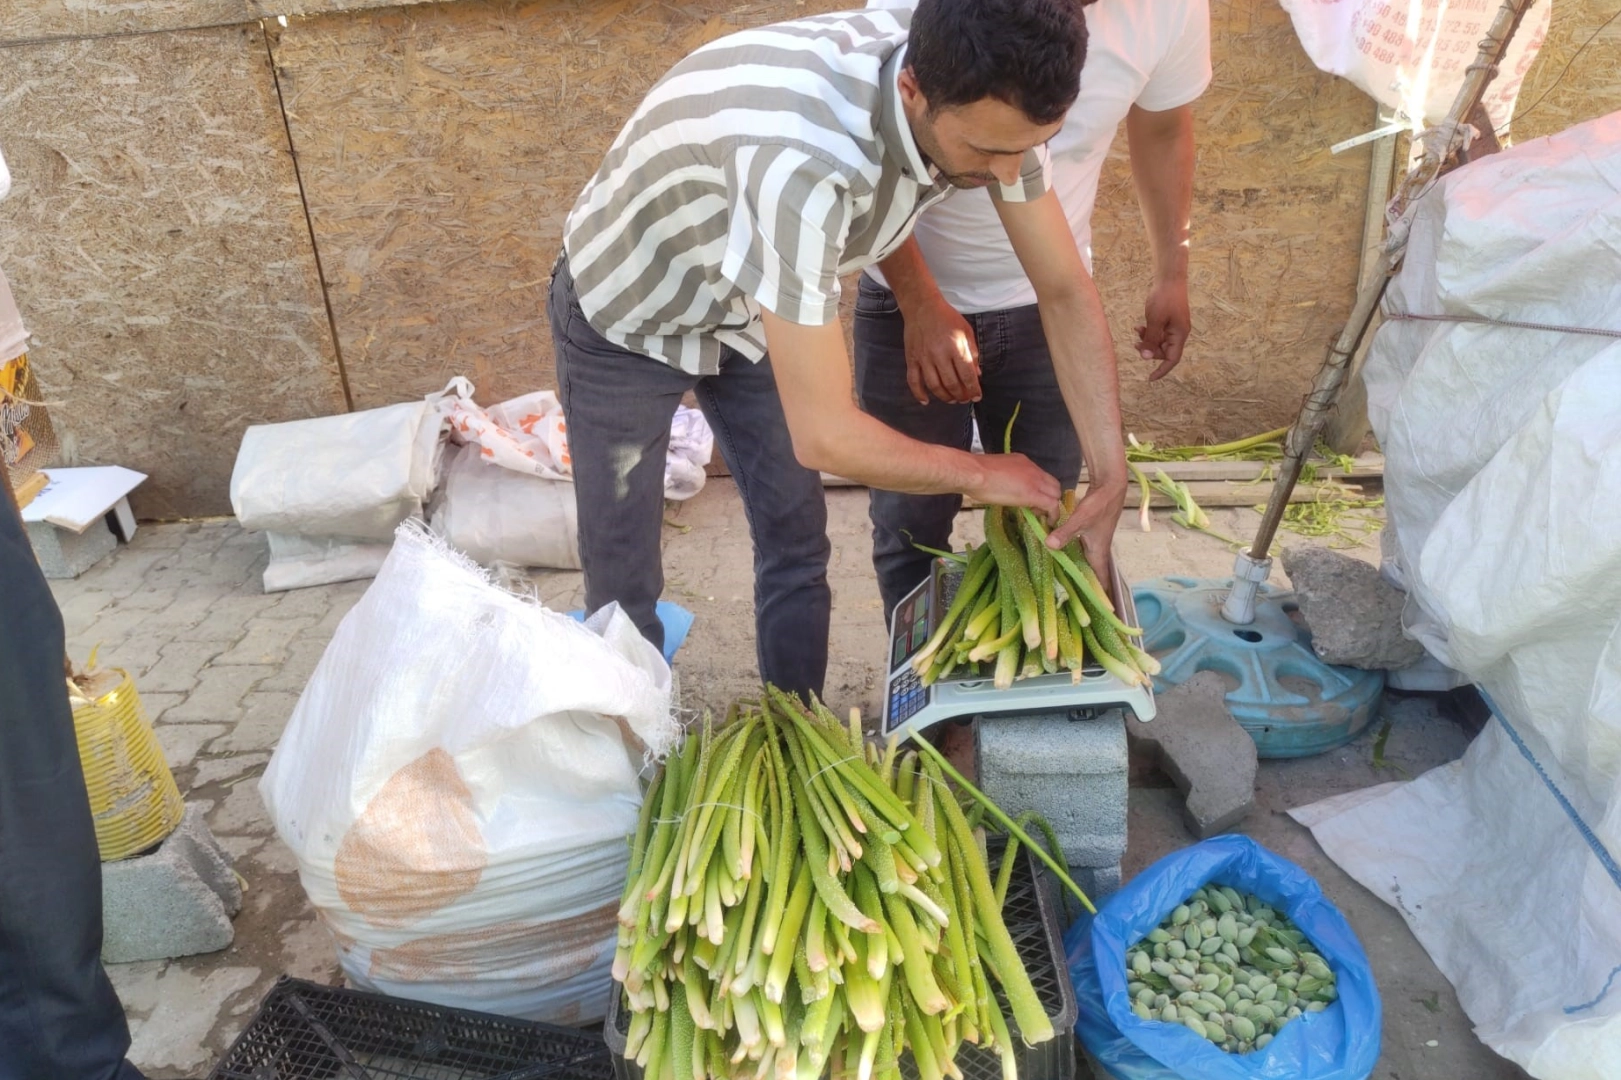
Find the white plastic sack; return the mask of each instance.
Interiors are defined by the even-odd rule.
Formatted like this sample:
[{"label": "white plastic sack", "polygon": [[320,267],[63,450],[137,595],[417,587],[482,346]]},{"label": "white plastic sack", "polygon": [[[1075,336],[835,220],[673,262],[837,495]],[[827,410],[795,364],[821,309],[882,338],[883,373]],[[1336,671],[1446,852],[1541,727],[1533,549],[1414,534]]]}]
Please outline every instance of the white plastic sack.
[{"label": "white plastic sack", "polygon": [[[1499,9],[1499,0],[1282,0],[1306,53],[1321,70],[1347,78],[1387,108],[1402,110],[1408,116],[1435,124],[1445,117]],[[1490,84],[1482,101],[1496,128],[1505,129],[1514,111],[1515,100],[1549,28],[1553,0],[1543,0],[1534,5],[1511,41],[1497,77]]]},{"label": "white plastic sack", "polygon": [[666,458],[665,497],[672,500],[686,500],[697,494],[707,480],[706,468],[713,457],[714,435],[701,411],[680,405],[672,422],[671,438]]},{"label": "white plastic sack", "polygon": [[548,390],[521,396],[485,410],[468,398],[457,401],[449,408],[449,424],[453,441],[478,447],[487,462],[518,473],[554,480],[568,480],[572,474],[562,408],[555,394]]},{"label": "white plastic sack", "polygon": [[1450,981],[1483,1042],[1544,1080],[1611,1080],[1621,1073],[1621,791],[1621,339],[1465,322],[1402,320],[1403,314],[1507,320],[1621,332],[1621,112],[1481,160],[1447,177],[1420,204],[1401,273],[1386,296],[1387,319],[1374,339],[1366,369],[1370,418],[1384,451],[1387,507],[1409,596],[1425,617],[1408,625],[1433,653],[1480,684],[1501,712],[1461,760],[1406,783],[1299,811],[1334,861],[1399,910]]},{"label": "white plastic sack", "polygon": [[280,836],[297,858],[302,884],[335,940],[346,976],[358,987],[454,1006],[564,1024],[592,1023],[606,1012],[619,897],[640,802],[639,774],[646,751],[664,752],[675,739],[669,668],[616,606],[584,625],[493,587],[483,573],[413,523],[406,524],[379,576],[338,629],[298,703],[259,787]]},{"label": "white plastic sack", "polygon": [[490,462],[475,444],[457,449],[448,468],[432,514],[432,530],[457,549],[484,566],[503,561],[518,566],[578,570],[581,566],[578,547],[575,490],[573,483],[517,472]]},{"label": "white plastic sack", "polygon": [[269,560],[263,575],[263,590],[268,593],[376,577],[390,550],[390,545],[357,542],[326,538],[300,536],[268,532]]},{"label": "white plastic sack", "polygon": [[[562,407],[554,393],[545,391],[525,395],[483,410],[468,398],[458,401],[448,411],[452,441],[478,446],[485,462],[522,474],[555,480],[572,480],[572,463],[568,449],[567,426]],[[672,422],[665,474],[665,498],[672,500],[687,500],[703,488],[707,475],[705,470],[713,454],[714,436],[701,411],[679,405]]]},{"label": "white plastic sack", "polygon": [[0,272],[0,366],[27,352],[29,333],[24,325],[3,272]]},{"label": "white plastic sack", "polygon": [[454,400],[468,396],[473,388],[458,377],[443,392],[415,401],[364,411],[251,427],[245,431],[229,485],[233,511],[245,529],[389,544],[395,528],[407,517],[420,516],[438,469],[446,411]]}]

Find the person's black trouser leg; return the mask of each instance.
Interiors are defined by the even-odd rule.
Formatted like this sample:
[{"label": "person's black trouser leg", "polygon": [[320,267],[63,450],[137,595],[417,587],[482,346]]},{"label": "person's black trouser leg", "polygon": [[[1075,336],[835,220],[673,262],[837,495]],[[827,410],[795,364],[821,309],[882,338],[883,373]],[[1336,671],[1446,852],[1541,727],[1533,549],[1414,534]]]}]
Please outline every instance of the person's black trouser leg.
[{"label": "person's black trouser leg", "polygon": [[699,377],[630,351],[601,337],[582,313],[565,259],[554,274],[548,307],[575,482],[580,550],[589,612],[617,601],[650,641],[662,648],[663,632],[655,611],[664,584],[661,556],[664,469],[671,421],[685,391],[694,389],[743,500],[755,552],[757,657],[762,679],[794,693],[821,692],[827,664],[831,595],[825,575],[829,556],[825,503],[819,476],[797,463],[768,360],[756,364],[727,348],[718,375]]},{"label": "person's black trouser leg", "polygon": [[140,1073],[125,1061],[131,1038],[120,1003],[101,964],[102,906],[100,861],[63,673],[64,633],[62,619],[6,492],[0,492],[0,1080],[140,1080]]},{"label": "person's black trouser leg", "polygon": [[[966,316],[980,349],[982,401],[970,406],[934,401],[920,406],[907,387],[903,320],[892,293],[864,276],[860,279],[854,330],[856,388],[862,409],[897,430],[921,441],[968,450],[972,439],[972,423],[976,418],[986,451],[1001,452],[1004,430],[1017,405],[1019,412],[1013,431],[1013,450],[1025,454],[1069,488],[1078,480],[1082,462],[1079,441],[1059,389],[1037,309],[1031,306]],[[949,547],[953,521],[963,502],[959,495],[921,496],[871,490],[869,511],[873,524],[873,560],[888,621],[896,605],[928,576],[932,557],[916,548],[918,544],[941,549]]]}]

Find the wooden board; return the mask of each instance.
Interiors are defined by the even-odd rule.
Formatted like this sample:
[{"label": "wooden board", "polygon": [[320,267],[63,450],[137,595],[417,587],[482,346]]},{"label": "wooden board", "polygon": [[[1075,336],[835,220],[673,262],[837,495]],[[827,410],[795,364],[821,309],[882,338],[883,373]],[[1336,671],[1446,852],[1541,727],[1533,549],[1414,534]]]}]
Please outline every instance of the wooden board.
[{"label": "wooden board", "polygon": [[119,464],[150,475],[131,500],[142,517],[229,513],[227,490],[237,444],[246,424],[341,411],[344,401],[298,192],[260,29],[247,27],[9,48],[0,54],[0,107],[14,192],[0,207],[0,259],[35,338],[29,354],[62,445],[61,465]]},{"label": "wooden board", "polygon": [[1146,440],[1166,444],[1218,442],[1286,424],[1294,417],[1328,342],[1342,323],[1354,295],[1369,154],[1366,148],[1331,157],[1328,145],[1368,129],[1369,100],[1349,83],[1318,71],[1299,45],[1287,15],[1274,0],[1212,0],[1213,82],[1195,106],[1197,157],[1190,260],[1193,335],[1181,366],[1158,384],[1145,381],[1150,367],[1132,348],[1150,283],[1151,266],[1122,129],[1103,175],[1094,220],[1095,273],[1104,297],[1119,355],[1126,429]]},{"label": "wooden board", "polygon": [[37,471],[24,480],[14,488],[13,493],[17,506],[19,510],[27,508],[50,480],[44,471]]},{"label": "wooden board", "polygon": [[[1263,506],[1267,501],[1272,489],[1271,483],[1242,484],[1217,481],[1194,481],[1187,485],[1198,506],[1205,509]],[[1350,498],[1367,498],[1377,494],[1377,490],[1369,491],[1358,485],[1322,484],[1300,484],[1293,489],[1289,500],[1292,504]],[[1177,504],[1158,490],[1151,490],[1150,506],[1154,509],[1172,509]],[[1137,510],[1141,504],[1140,489],[1133,483],[1126,498],[1125,510]],[[986,505],[974,499],[964,499],[965,508],[977,508]]]},{"label": "wooden board", "polygon": [[629,113],[665,69],[702,43],[739,28],[839,7],[836,2],[698,0],[681,8],[633,0],[546,0],[536,3],[481,1],[294,21],[280,35],[276,55],[356,407],[376,405],[437,389],[454,373],[471,377],[482,401],[492,402],[555,383],[544,300],[565,216]]},{"label": "wooden board", "polygon": [[49,40],[192,29],[247,23],[276,16],[293,18],[342,11],[404,6],[429,0],[133,0],[0,0],[0,46]]},{"label": "wooden board", "polygon": [[1552,18],[1546,38],[1522,86],[1510,132],[1514,142],[1524,142],[1621,109],[1621,21],[1616,0],[1553,0]]}]

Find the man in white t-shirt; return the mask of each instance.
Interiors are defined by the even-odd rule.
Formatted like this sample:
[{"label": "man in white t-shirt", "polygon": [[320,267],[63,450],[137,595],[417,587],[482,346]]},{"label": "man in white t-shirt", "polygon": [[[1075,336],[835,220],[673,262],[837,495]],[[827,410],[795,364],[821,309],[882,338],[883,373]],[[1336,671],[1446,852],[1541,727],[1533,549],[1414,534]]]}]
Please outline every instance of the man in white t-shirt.
[{"label": "man in white t-shirt", "polygon": [[[1071,487],[1082,468],[1079,440],[1047,350],[1044,326],[1032,288],[984,192],[960,192],[922,215],[912,240],[861,278],[855,317],[856,390],[864,411],[920,441],[968,449],[976,419],[987,453],[1002,450],[1004,430],[1017,405],[1012,447]],[[1134,180],[1153,258],[1153,277],[1137,342],[1142,358],[1159,362],[1149,379],[1159,379],[1180,361],[1190,325],[1187,283],[1187,243],[1194,159],[1191,105],[1211,81],[1208,0],[1097,0],[1084,6],[1089,39],[1079,94],[1061,131],[1050,142],[1054,185],[1090,274],[1090,221],[1102,167],[1120,122],[1126,121]],[[898,602],[928,575],[930,558],[916,546],[947,547],[961,497],[901,494],[873,489],[869,508],[874,527],[874,560],[887,618]],[[911,7],[915,0],[870,0],[868,7]]]}]

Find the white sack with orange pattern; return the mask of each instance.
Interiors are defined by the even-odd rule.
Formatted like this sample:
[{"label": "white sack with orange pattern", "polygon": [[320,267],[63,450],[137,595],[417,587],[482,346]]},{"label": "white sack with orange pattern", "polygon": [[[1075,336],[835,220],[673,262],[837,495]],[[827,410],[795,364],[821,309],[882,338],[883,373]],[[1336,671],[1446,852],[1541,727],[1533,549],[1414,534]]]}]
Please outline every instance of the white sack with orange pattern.
[{"label": "white sack with orange pattern", "polygon": [[431,1002],[568,1025],[594,1022],[606,1013],[618,903],[641,799],[640,773],[649,755],[666,752],[677,736],[668,666],[615,606],[584,624],[492,586],[486,574],[413,523],[405,524],[374,583],[340,625],[293,713],[259,787],[279,834],[297,857],[302,884],[335,941],[343,970],[357,987]]}]

